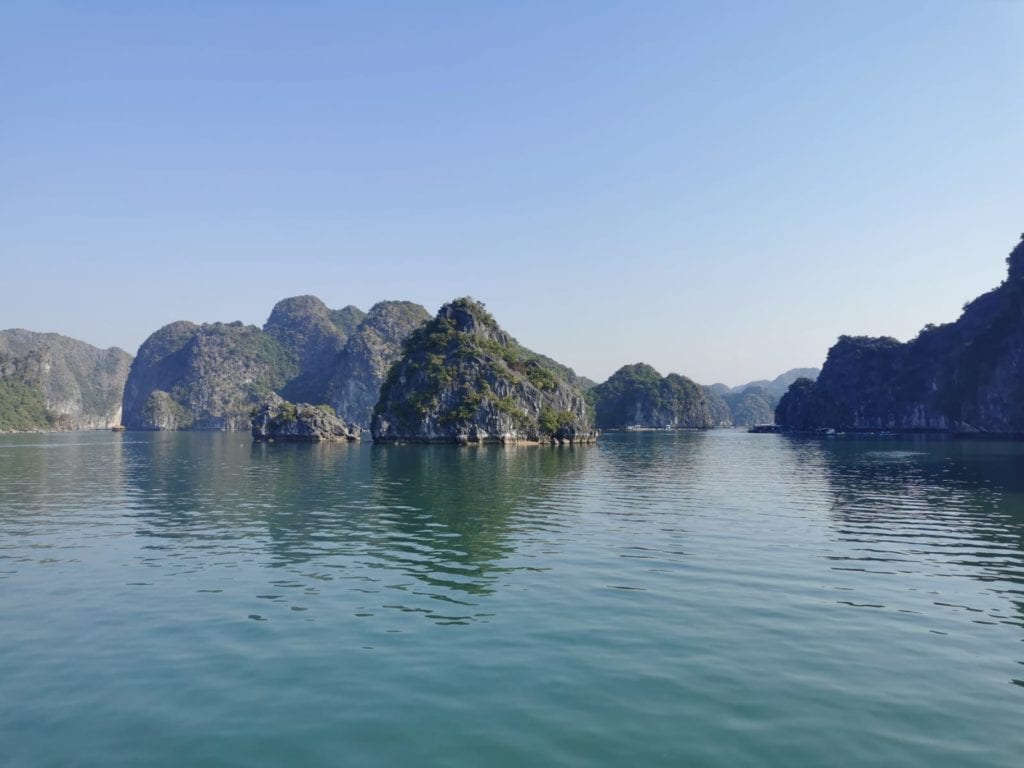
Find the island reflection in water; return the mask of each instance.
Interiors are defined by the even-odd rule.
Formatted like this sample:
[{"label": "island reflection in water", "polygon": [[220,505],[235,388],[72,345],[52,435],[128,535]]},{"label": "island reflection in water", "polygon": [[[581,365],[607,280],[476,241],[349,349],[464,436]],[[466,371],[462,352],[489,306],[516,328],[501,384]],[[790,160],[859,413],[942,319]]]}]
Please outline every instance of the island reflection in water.
[{"label": "island reflection in water", "polygon": [[254,444],[243,448],[228,436],[155,435],[128,465],[126,479],[131,490],[138,535],[156,540],[147,546],[156,565],[170,549],[189,559],[188,549],[221,551],[229,560],[243,551],[269,569],[291,573],[291,578],[275,574],[270,585],[300,587],[306,596],[320,592],[325,581],[343,580],[368,597],[358,611],[387,607],[423,613],[442,622],[472,620],[478,598],[491,594],[507,567],[501,563],[515,550],[516,541],[563,524],[546,504],[553,491],[584,470],[588,448],[533,447],[377,446],[350,444]]},{"label": "island reflection in water", "polygon": [[[796,443],[803,467],[819,467],[827,477],[832,495],[831,513],[842,550],[829,556],[835,568],[898,577],[901,588],[934,596],[934,605],[967,612],[975,623],[998,622],[1024,626],[1024,445],[1007,441],[981,441],[935,437],[920,437],[908,440],[831,440]],[[955,576],[985,582],[988,588],[964,605],[961,592],[937,590],[934,580]]]},{"label": "island reflection in water", "polygon": [[1024,444],[927,440],[806,439],[719,431],[604,435],[600,444],[575,449],[256,444],[239,434],[79,434],[0,437],[0,725],[3,745],[19,765],[74,764],[85,754],[101,756],[105,765],[179,764],[292,764],[296,748],[365,765],[490,764],[681,765],[825,765],[833,763],[898,766],[1018,766],[1024,745],[1019,719],[1024,641]]}]

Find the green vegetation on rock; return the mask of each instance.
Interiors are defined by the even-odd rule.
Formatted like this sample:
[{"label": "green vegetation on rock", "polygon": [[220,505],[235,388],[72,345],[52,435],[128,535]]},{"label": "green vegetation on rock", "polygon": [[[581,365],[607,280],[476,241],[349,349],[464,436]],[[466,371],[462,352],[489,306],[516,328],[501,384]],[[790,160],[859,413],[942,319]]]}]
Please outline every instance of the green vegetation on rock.
[{"label": "green vegetation on rock", "polygon": [[676,374],[663,377],[650,365],[638,363],[622,367],[605,382],[593,388],[598,428],[604,429],[621,429],[633,426],[648,428],[708,428],[716,425],[704,388],[687,378]]},{"label": "green vegetation on rock", "polygon": [[131,358],[125,351],[114,348],[102,350],[80,341],[56,334],[37,333],[19,329],[0,331],[0,430],[52,430],[108,428],[120,423],[120,405]]},{"label": "green vegetation on rock", "polygon": [[742,391],[733,391],[723,395],[722,399],[728,407],[732,424],[736,426],[748,426],[774,423],[775,411],[780,399],[765,387],[757,385],[747,386]]},{"label": "green vegetation on rock", "polygon": [[547,359],[524,348],[505,332],[481,303],[465,296],[442,307],[435,318],[412,333],[405,342],[401,359],[392,366],[381,388],[371,427],[376,441],[453,441],[457,442],[539,440],[582,442],[594,438],[583,393],[559,375],[564,366],[544,364]]},{"label": "green vegetation on rock", "polygon": [[52,428],[54,417],[46,408],[44,398],[40,388],[31,385],[27,382],[0,378],[0,430],[26,431]]}]

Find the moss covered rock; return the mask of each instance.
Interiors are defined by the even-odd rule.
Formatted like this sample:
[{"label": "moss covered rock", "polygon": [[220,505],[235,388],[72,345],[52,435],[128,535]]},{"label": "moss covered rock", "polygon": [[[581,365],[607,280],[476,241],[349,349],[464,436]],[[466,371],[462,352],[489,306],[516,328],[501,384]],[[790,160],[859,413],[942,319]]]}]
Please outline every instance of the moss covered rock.
[{"label": "moss covered rock", "polygon": [[565,379],[562,366],[544,364],[545,359],[523,348],[499,326],[482,304],[468,297],[444,305],[433,320],[412,333],[404,345],[401,358],[391,368],[382,387],[370,429],[376,442],[441,442],[464,443],[539,441],[574,444],[595,441],[596,435],[582,391]]}]

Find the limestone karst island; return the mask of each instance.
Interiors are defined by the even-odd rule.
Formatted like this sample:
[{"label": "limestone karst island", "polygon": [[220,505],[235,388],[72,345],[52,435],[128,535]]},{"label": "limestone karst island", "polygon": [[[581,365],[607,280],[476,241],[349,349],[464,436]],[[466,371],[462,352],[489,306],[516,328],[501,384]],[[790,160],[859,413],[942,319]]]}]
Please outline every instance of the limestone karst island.
[{"label": "limestone karst island", "polygon": [[596,442],[600,430],[697,429],[775,424],[775,430],[1024,435],[1024,239],[1007,258],[1008,274],[998,287],[966,304],[961,317],[951,324],[926,326],[913,341],[844,336],[831,348],[821,369],[794,369],[776,378],[731,388],[721,384],[701,385],[676,372],[663,376],[648,364],[626,364],[600,385],[515,341],[479,301],[462,297],[442,306],[433,318],[422,306],[406,301],[380,301],[365,312],[351,305],[334,311],[313,295],[284,299],[274,307],[262,329],[237,322],[202,324],[175,322],[152,333],[133,357],[119,349],[98,350],[87,343],[53,334],[14,329],[0,332],[0,431],[56,431],[118,428],[169,431],[251,431],[257,441],[356,441],[366,432],[381,443],[548,443],[575,445]]},{"label": "limestone karst island", "polygon": [[0,768],[1024,768],[1024,55],[1024,0],[619,0],[212,2],[10,0],[0,13]]}]

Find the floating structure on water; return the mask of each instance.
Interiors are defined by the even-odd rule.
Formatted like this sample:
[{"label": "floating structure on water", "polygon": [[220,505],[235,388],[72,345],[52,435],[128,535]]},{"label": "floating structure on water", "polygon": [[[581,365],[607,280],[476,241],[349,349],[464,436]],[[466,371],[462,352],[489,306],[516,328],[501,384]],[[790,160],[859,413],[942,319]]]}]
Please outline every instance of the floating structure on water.
[{"label": "floating structure on water", "polygon": [[748,430],[749,433],[764,434],[777,434],[786,431],[786,429],[780,425],[771,424],[752,425]]}]

